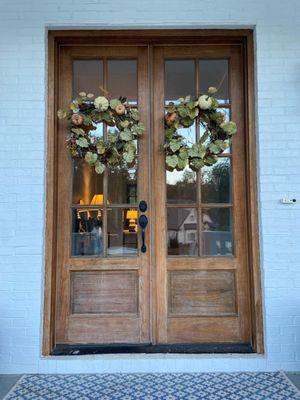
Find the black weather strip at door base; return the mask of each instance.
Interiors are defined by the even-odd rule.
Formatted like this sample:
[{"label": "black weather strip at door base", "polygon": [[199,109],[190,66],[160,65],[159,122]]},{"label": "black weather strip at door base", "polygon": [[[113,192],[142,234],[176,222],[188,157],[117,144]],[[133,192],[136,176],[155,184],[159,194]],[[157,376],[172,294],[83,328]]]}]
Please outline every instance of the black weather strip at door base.
[{"label": "black weather strip at door base", "polygon": [[160,344],[156,345],[148,344],[75,344],[71,345],[67,344],[57,344],[51,354],[57,356],[72,356],[98,354],[128,354],[132,353],[149,354],[165,353],[174,354],[222,354],[235,353],[239,354],[248,353],[254,353],[252,346],[247,343],[203,343],[199,344]]}]

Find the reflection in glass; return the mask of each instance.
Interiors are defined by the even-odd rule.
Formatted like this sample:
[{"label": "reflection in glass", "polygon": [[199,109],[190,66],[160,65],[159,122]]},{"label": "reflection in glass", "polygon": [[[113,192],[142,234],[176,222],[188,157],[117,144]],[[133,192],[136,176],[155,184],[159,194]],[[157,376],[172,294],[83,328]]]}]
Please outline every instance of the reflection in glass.
[{"label": "reflection in glass", "polygon": [[99,202],[97,203],[93,202],[95,195],[98,195],[98,202],[100,198],[99,195],[102,195],[102,201],[103,203],[103,174],[97,174],[94,169],[94,168],[89,166],[85,161],[79,161],[75,160],[73,164],[73,188],[72,203],[75,204],[87,205],[94,204],[100,204]]},{"label": "reflection in glass", "polygon": [[195,90],[195,64],[194,60],[175,60],[169,60],[165,61],[165,102],[173,101],[174,102],[180,98],[186,96],[191,95],[192,97],[196,95]]},{"label": "reflection in glass", "polygon": [[167,194],[167,203],[177,204],[192,203],[196,203],[196,173],[189,168],[186,167],[183,171],[178,171],[174,170],[171,172],[166,170]]},{"label": "reflection in glass", "polygon": [[191,144],[196,143],[196,124],[194,123],[193,125],[187,128],[180,128],[177,130],[178,134],[179,134],[185,138],[188,144]]},{"label": "reflection in glass", "polygon": [[103,246],[102,221],[102,210],[98,208],[92,209],[77,208],[72,211],[72,256],[103,256]]},{"label": "reflection in glass", "polygon": [[223,158],[219,158],[218,162],[212,166],[202,168],[201,173],[202,171],[201,178],[202,183],[201,190],[201,195],[202,203],[229,203],[231,200],[231,169],[230,158],[226,157],[221,157]]},{"label": "reflection in glass", "polygon": [[108,70],[108,76],[107,89],[109,93],[109,98],[119,98],[120,94],[126,97],[129,103],[133,104],[137,104],[137,64],[136,60],[108,60],[107,66]]},{"label": "reflection in glass", "polygon": [[219,255],[233,255],[233,243],[232,220],[232,213],[230,208],[212,208],[210,209],[203,209],[202,216],[202,251],[203,255],[210,255],[214,256]]},{"label": "reflection in glass", "polygon": [[73,97],[77,97],[80,92],[92,93],[98,96],[99,92],[99,86],[103,86],[103,61],[99,60],[73,60]]},{"label": "reflection in glass", "polygon": [[138,229],[137,224],[138,213],[137,209],[132,209],[108,208],[107,233],[107,243],[108,247],[107,251],[108,255],[113,256],[120,256],[137,255],[138,251],[138,238],[137,233]]},{"label": "reflection in glass", "polygon": [[197,210],[194,208],[182,208],[168,207],[167,210],[168,243],[168,255],[198,255],[198,245],[197,222]]},{"label": "reflection in glass", "polygon": [[218,92],[214,95],[220,102],[227,103],[229,102],[229,90],[228,67],[228,60],[212,60],[207,59],[199,61],[200,75],[200,93],[207,93],[208,88],[211,86],[218,88]]},{"label": "reflection in glass", "polygon": [[122,204],[137,204],[137,167],[130,168],[123,166],[116,166],[110,168],[108,174],[108,199],[109,203]]}]

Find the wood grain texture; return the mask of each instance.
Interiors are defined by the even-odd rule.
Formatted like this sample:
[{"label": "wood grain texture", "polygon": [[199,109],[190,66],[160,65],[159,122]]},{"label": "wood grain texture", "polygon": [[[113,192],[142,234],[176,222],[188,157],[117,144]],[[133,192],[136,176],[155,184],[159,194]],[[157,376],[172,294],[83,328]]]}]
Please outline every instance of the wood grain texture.
[{"label": "wood grain texture", "polygon": [[203,271],[175,271],[169,272],[168,287],[168,317],[183,316],[226,316],[236,314],[235,276],[233,271]]},{"label": "wood grain texture", "polygon": [[138,275],[136,271],[124,271],[120,272],[102,271],[81,271],[81,272],[71,272],[71,314],[79,313],[110,314],[138,314]]}]

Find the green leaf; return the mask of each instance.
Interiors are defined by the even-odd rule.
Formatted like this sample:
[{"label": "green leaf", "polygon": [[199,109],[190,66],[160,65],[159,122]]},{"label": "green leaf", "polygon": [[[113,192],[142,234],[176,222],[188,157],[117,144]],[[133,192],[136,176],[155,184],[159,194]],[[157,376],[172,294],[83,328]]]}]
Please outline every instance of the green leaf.
[{"label": "green leaf", "polygon": [[95,170],[97,174],[102,174],[105,170],[105,165],[99,161],[97,161],[95,165]]},{"label": "green leaf", "polygon": [[83,125],[84,124],[86,126],[92,125],[93,123],[93,121],[91,117],[87,115],[83,115],[84,119]]},{"label": "green leaf", "polygon": [[114,109],[119,105],[122,104],[120,100],[118,99],[114,99],[110,100],[110,104],[109,102],[111,108]]},{"label": "green leaf", "polygon": [[130,141],[126,143],[124,147],[124,148],[126,152],[130,152],[135,153],[136,151],[136,146],[134,142],[132,141]]},{"label": "green leaf", "polygon": [[127,128],[129,125],[130,124],[128,120],[125,120],[120,122],[120,126],[123,128]]},{"label": "green leaf", "polygon": [[87,152],[85,156],[85,160],[88,164],[93,165],[97,160],[97,155],[96,153],[88,152]]},{"label": "green leaf", "polygon": [[136,121],[139,121],[140,118],[139,111],[135,109],[131,109],[133,110],[130,110],[129,114],[132,119]]},{"label": "green leaf", "polygon": [[178,167],[179,169],[183,169],[187,166],[188,160],[188,158],[182,159],[180,156],[178,159]]},{"label": "green leaf", "polygon": [[173,153],[174,153],[178,150],[179,150],[182,145],[182,143],[181,139],[174,140],[174,139],[170,141],[169,146]]},{"label": "green leaf", "polygon": [[190,166],[194,169],[198,170],[202,168],[205,164],[204,161],[198,158],[195,158],[190,161]]},{"label": "green leaf", "polygon": [[144,123],[138,122],[138,124],[134,124],[131,129],[135,133],[139,136],[143,134],[145,130],[145,128],[143,124]]},{"label": "green leaf", "polygon": [[79,135],[84,135],[85,133],[85,131],[83,129],[79,128],[72,128],[71,131],[76,134]]},{"label": "green leaf", "polygon": [[58,110],[57,115],[59,119],[63,119],[67,117],[67,112],[64,110]]},{"label": "green leaf", "polygon": [[130,130],[128,129],[123,129],[125,130],[121,131],[120,136],[121,139],[125,141],[129,141],[132,140],[132,134]]},{"label": "green leaf", "polygon": [[183,105],[179,105],[177,109],[179,116],[183,118],[188,116],[189,110]]},{"label": "green leaf", "polygon": [[175,168],[177,165],[178,161],[178,157],[175,155],[171,155],[173,156],[168,156],[166,157],[166,161],[167,165],[171,167],[171,168]]},{"label": "green leaf", "polygon": [[232,121],[228,121],[230,122],[223,122],[220,126],[223,130],[225,132],[229,134],[230,135],[232,135],[236,133],[237,129],[236,123]]},{"label": "green leaf", "polygon": [[115,133],[113,133],[109,132],[107,136],[108,142],[111,143],[115,143],[117,141],[118,137]]},{"label": "green leaf", "polygon": [[105,153],[105,149],[106,149],[104,141],[100,140],[101,141],[98,141],[96,148],[97,146],[97,152],[100,156],[101,155]]},{"label": "green leaf", "polygon": [[191,157],[198,157],[200,156],[199,151],[197,144],[193,144],[188,150],[188,155]]},{"label": "green leaf", "polygon": [[123,158],[126,163],[132,163],[134,161],[135,157],[135,153],[133,152],[127,152],[127,151],[123,153]]},{"label": "green leaf", "polygon": [[215,154],[219,154],[221,150],[222,150],[218,144],[215,143],[217,142],[213,142],[208,145],[210,146],[208,146],[210,151]]},{"label": "green leaf", "polygon": [[80,138],[76,140],[76,144],[81,147],[84,148],[90,147],[89,146],[89,144],[86,138],[82,137],[80,137]]},{"label": "green leaf", "polygon": [[209,138],[210,134],[209,130],[205,130],[204,134],[202,135],[199,141],[199,143],[204,144],[202,143],[206,143],[204,142]]}]

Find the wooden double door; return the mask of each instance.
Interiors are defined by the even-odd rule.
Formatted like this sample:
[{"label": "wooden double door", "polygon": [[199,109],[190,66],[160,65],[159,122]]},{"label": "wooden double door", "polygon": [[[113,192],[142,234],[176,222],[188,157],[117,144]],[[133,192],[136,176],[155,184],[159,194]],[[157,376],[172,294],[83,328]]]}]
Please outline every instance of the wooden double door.
[{"label": "wooden double door", "polygon": [[[67,124],[59,121],[57,148],[57,193],[55,323],[55,346],[96,344],[102,348],[123,349],[128,345],[132,350],[159,351],[185,351],[189,348],[197,352],[204,344],[248,346],[252,343],[249,266],[247,242],[247,217],[246,196],[243,61],[241,46],[219,44],[153,45],[148,44],[119,46],[120,45],[63,45],[59,51],[57,108],[66,108],[72,98],[82,91],[99,95],[105,93],[111,98],[126,96],[131,107],[139,109],[146,130],[138,144],[138,156],[135,166],[126,169],[117,167],[97,176],[85,163],[72,162],[66,147]],[[238,130],[230,150],[222,155],[214,166],[204,168],[197,173],[187,168],[183,171],[166,172],[164,155],[160,147],[164,140],[164,106],[169,102],[188,95],[194,96],[207,91],[208,86],[217,86],[219,105],[228,118],[237,122]],[[180,130],[190,143],[197,141],[203,132],[198,120],[192,127]],[[142,238],[138,219],[141,214],[147,215],[148,224],[145,230],[146,252],[141,252]],[[94,134],[104,137],[115,128],[99,124]],[[147,205],[147,210],[143,211],[138,208],[142,199]]]}]

